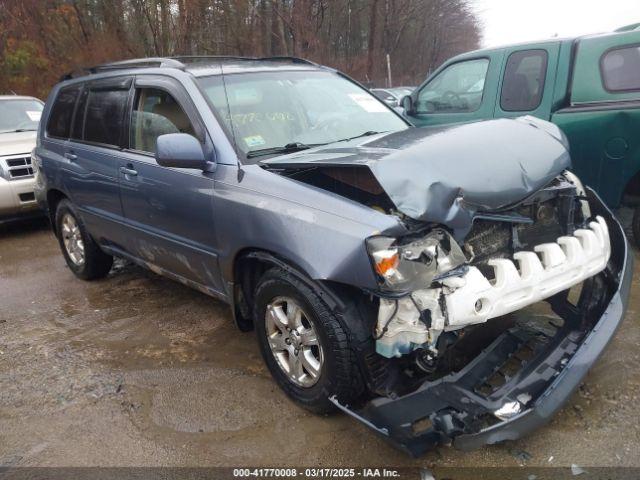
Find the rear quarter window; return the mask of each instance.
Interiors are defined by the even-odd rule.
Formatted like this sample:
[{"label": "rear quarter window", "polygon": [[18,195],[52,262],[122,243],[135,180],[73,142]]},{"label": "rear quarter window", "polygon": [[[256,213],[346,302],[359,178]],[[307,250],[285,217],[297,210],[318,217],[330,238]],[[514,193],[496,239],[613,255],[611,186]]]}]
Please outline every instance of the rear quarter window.
[{"label": "rear quarter window", "polygon": [[621,92],[640,91],[640,45],[629,46],[614,48],[604,53],[601,59],[601,73],[604,86],[607,91],[612,92]]},{"label": "rear quarter window", "polygon": [[548,55],[546,50],[540,49],[513,52],[509,55],[506,65],[500,100],[500,105],[503,111],[531,111],[538,108],[542,100],[547,69]]},{"label": "rear quarter window", "polygon": [[75,85],[63,88],[59,92],[52,107],[47,124],[46,132],[48,136],[52,137],[65,139],[69,137],[70,130],[75,104],[81,89],[81,85]]}]

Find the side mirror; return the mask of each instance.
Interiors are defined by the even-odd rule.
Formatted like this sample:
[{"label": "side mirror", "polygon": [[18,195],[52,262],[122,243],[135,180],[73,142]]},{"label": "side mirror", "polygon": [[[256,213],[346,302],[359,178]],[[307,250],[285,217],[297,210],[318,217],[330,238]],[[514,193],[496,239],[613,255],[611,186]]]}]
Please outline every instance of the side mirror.
[{"label": "side mirror", "polygon": [[157,163],[162,166],[178,168],[197,169],[211,172],[213,164],[206,161],[202,147],[199,141],[191,135],[183,133],[172,133],[159,136],[156,141],[156,149],[155,158]]},{"label": "side mirror", "polygon": [[407,115],[411,115],[415,113],[413,101],[411,96],[409,95],[403,97],[401,101],[401,105]]}]

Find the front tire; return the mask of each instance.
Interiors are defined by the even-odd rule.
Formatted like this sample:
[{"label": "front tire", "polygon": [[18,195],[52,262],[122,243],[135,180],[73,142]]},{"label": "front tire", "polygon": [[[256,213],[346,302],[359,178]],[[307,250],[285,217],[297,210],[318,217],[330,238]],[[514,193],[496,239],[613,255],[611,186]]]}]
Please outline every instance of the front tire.
[{"label": "front tire", "polygon": [[103,252],[87,231],[73,204],[65,199],[58,204],[55,217],[56,234],[64,257],[68,266],[76,276],[84,280],[92,280],[105,277],[109,272],[113,263],[113,257]]},{"label": "front tire", "polygon": [[282,390],[291,398],[305,408],[316,413],[328,413],[336,409],[329,399],[335,395],[342,403],[349,403],[361,394],[362,382],[350,348],[347,335],[335,315],[314,291],[304,282],[282,269],[274,268],[265,273],[258,284],[255,295],[254,322],[262,355],[272,375]]}]

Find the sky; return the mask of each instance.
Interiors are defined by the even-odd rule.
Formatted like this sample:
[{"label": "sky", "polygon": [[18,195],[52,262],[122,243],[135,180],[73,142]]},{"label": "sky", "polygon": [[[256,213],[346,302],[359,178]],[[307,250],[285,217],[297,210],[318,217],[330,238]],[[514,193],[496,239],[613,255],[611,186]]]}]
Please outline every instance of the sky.
[{"label": "sky", "polygon": [[607,32],[629,24],[640,23],[640,0],[471,0],[483,26],[483,47],[491,47],[514,43],[526,42],[554,37],[571,37],[585,34]]}]

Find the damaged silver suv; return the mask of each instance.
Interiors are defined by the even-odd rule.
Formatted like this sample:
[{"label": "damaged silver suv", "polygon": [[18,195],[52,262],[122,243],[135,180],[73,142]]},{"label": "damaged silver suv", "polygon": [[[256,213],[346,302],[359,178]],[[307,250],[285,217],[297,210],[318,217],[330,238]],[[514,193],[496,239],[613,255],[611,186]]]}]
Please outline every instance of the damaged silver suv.
[{"label": "damaged silver suv", "polygon": [[534,118],[504,119],[432,129],[414,128],[360,85],[336,71],[296,58],[183,57],[135,60],[94,67],[79,75],[70,75],[53,90],[45,108],[34,155],[39,203],[47,209],[69,269],[88,281],[108,275],[114,255],[125,258],[229,303],[240,330],[255,329],[264,359],[276,382],[291,398],[314,412],[342,409],[415,456],[443,442],[466,448],[517,438],[545,422],[564,403],[607,344],[625,315],[632,272],[632,257],[619,224],[596,195],[571,173],[566,139],[556,126]]}]

